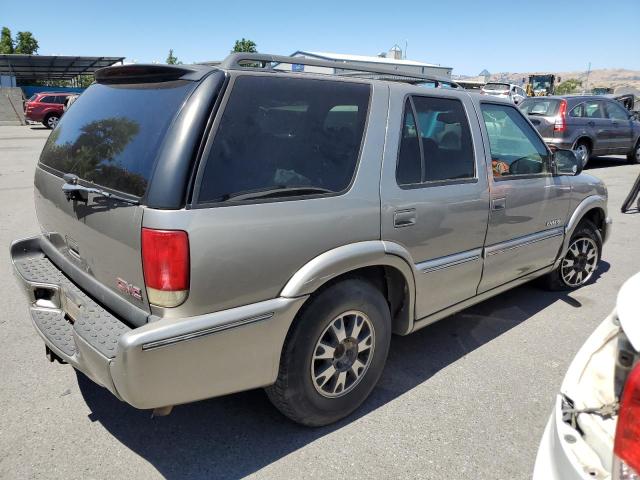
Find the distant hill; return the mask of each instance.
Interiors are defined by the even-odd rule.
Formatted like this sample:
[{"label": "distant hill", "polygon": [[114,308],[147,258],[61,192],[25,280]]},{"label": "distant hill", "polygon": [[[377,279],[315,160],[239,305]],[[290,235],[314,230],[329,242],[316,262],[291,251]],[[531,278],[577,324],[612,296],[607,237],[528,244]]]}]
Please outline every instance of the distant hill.
[{"label": "distant hill", "polygon": [[[640,91],[640,71],[629,70],[625,69],[599,69],[590,71],[589,80],[589,88],[598,87],[612,87],[616,89],[624,87],[636,89]],[[521,73],[503,72],[492,74],[489,81],[502,81],[520,85],[523,78],[528,79],[529,74],[538,73],[553,73],[561,78],[562,81],[572,78],[585,82],[587,75],[587,71],[573,72],[541,72],[535,72]],[[475,80],[484,81],[484,77],[480,76],[460,76],[460,80]]]}]

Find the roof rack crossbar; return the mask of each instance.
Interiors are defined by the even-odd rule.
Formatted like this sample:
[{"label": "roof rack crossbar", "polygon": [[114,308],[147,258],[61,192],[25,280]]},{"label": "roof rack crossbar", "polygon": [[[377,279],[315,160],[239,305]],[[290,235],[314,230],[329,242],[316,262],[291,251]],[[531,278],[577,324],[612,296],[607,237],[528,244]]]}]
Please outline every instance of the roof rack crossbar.
[{"label": "roof rack crossbar", "polygon": [[[232,53],[220,63],[219,68],[231,70],[261,70],[278,71],[275,67],[280,64],[303,65],[328,68],[356,72],[370,73],[387,76],[386,80],[416,83],[423,81],[448,84],[456,88],[460,88],[458,84],[453,80],[440,76],[414,73],[388,68],[365,65],[351,62],[327,60],[254,53]],[[357,73],[349,73],[343,72],[335,75],[357,76]]]}]

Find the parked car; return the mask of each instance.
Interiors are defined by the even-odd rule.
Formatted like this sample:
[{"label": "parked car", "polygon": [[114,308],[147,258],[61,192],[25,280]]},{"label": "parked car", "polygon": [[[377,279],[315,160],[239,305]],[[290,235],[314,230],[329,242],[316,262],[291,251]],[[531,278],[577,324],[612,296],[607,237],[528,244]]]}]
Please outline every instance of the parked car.
[{"label": "parked car", "polygon": [[640,349],[640,302],[637,295],[640,290],[640,274],[636,274],[623,285],[619,292],[615,309],[593,333],[577,353],[568,370],[556,399],[554,408],[545,429],[537,455],[533,476],[534,480],[549,480],[600,479],[631,480],[640,478]]},{"label": "parked car", "polygon": [[528,98],[520,104],[521,110],[528,115],[529,119],[542,136],[546,143],[555,147],[575,150],[585,167],[592,155],[627,155],[629,163],[640,163],[640,123],[618,101],[601,96],[589,96],[571,95],[569,96],[535,97]]},{"label": "parked car", "polygon": [[521,87],[514,84],[495,82],[491,82],[484,85],[481,89],[482,94],[495,96],[501,98],[507,99],[516,104],[520,104],[527,96],[526,91]]},{"label": "parked car", "polygon": [[62,116],[64,112],[64,105],[67,97],[78,94],[55,92],[45,92],[34,94],[25,104],[25,118],[30,121],[36,122],[40,122],[47,128],[52,129],[56,126],[59,120]]},{"label": "parked car", "polygon": [[26,289],[30,313],[50,358],[68,363],[134,407],[165,413],[174,405],[260,387],[286,416],[305,425],[324,425],[345,417],[367,398],[383,371],[392,332],[403,336],[503,291],[545,274],[551,288],[574,289],[590,281],[610,231],[605,184],[583,173],[573,151],[552,152],[514,104],[458,89],[428,89],[409,83],[258,68],[254,65],[287,62],[332,66],[328,61],[235,53],[217,68],[208,66],[127,65],[98,70],[95,83],[77,99],[47,141],[35,172],[35,203],[42,234],[12,243],[11,257],[19,279]]}]

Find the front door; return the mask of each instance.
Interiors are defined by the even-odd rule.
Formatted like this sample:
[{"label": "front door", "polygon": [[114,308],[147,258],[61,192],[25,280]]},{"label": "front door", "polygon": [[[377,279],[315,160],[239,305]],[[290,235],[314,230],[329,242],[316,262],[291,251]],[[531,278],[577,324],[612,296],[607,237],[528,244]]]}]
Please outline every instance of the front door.
[{"label": "front door", "polygon": [[605,108],[610,126],[610,140],[609,154],[627,154],[632,148],[632,124],[628,113],[618,102],[610,101],[605,101]]},{"label": "front door", "polygon": [[458,92],[439,90],[437,98],[421,93],[404,97],[404,91],[391,92],[398,97],[391,99],[381,185],[381,235],[383,240],[400,244],[411,254],[416,271],[416,318],[422,318],[475,295],[482,273],[482,249],[486,232],[489,203],[489,195],[486,165],[479,126],[471,100]]},{"label": "front door", "polygon": [[487,154],[492,159],[491,192],[491,204],[485,251],[485,266],[478,293],[484,292],[548,266],[555,260],[563,240],[564,227],[570,204],[570,187],[566,181],[566,177],[552,176],[550,172],[550,153],[539,136],[518,110],[510,105],[481,102],[482,116],[488,139]]}]

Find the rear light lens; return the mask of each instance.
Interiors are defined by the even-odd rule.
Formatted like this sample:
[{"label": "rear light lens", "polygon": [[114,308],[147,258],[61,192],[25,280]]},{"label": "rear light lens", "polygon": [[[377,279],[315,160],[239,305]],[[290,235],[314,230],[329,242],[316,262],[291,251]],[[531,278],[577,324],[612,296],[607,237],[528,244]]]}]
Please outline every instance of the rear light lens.
[{"label": "rear light lens", "polygon": [[629,480],[640,478],[637,472],[640,472],[640,363],[630,373],[625,384],[621,402],[616,430],[614,448],[615,459],[614,464],[614,478]]},{"label": "rear light lens", "polygon": [[190,262],[188,234],[184,231],[176,230],[159,230],[142,228],[142,256],[144,276],[148,299],[151,304],[163,307],[176,307],[186,300],[189,290]]},{"label": "rear light lens", "polygon": [[566,114],[567,104],[566,100],[562,100],[560,104],[558,114],[554,126],[554,131],[562,132],[566,130]]}]

